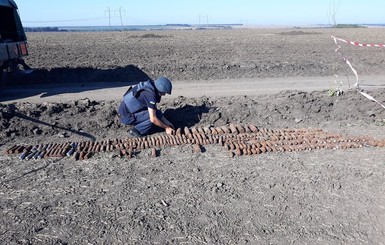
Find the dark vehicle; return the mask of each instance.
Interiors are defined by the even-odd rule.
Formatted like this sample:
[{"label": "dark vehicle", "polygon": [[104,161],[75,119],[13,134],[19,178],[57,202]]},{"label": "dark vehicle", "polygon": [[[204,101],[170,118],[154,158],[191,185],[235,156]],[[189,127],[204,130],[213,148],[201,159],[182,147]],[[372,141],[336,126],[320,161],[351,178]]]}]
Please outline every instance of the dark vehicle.
[{"label": "dark vehicle", "polygon": [[8,69],[12,72],[17,71],[19,65],[22,65],[25,71],[31,71],[30,67],[26,65],[22,57],[27,56],[28,54],[27,43],[27,39],[19,16],[17,4],[12,0],[0,0],[0,80],[4,70]]}]

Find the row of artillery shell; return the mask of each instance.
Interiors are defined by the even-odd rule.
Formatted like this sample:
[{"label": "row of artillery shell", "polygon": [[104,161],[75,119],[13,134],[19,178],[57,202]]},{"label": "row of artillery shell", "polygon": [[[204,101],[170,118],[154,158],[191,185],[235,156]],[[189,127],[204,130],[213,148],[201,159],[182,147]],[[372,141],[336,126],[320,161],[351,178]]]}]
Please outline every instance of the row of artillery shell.
[{"label": "row of artillery shell", "polygon": [[[363,146],[363,144],[357,143],[341,143],[339,144],[309,144],[293,145],[289,145],[275,146],[271,144],[265,144],[260,146],[254,145],[243,146],[237,145],[226,145],[225,148],[230,151],[231,156],[238,155],[236,156],[245,155],[253,155],[265,153],[270,152],[286,152],[303,151],[319,149],[344,149],[359,148]],[[234,153],[235,150],[235,155]]]},{"label": "row of artillery shell", "polygon": [[[118,148],[129,148],[126,146],[122,147],[121,144],[127,144],[132,148],[139,148],[143,149],[155,146],[189,144],[199,143],[200,144],[210,144],[217,143],[217,141],[214,137],[215,135],[228,134],[232,134],[234,135],[239,134],[258,133],[258,136],[273,136],[277,140],[302,138],[302,136],[294,135],[300,133],[315,133],[322,132],[322,130],[305,129],[293,130],[284,129],[280,130],[273,130],[262,128],[258,128],[252,124],[246,125],[231,124],[228,126],[212,127],[194,128],[190,129],[186,127],[183,129],[184,135],[182,133],[182,129],[178,128],[174,136],[160,135],[161,136],[138,138],[105,140],[100,142],[95,142],[87,141],[78,143],[78,146],[81,151],[92,152],[99,152],[112,151]],[[25,146],[15,145],[6,151],[7,154],[21,153],[24,150]],[[49,155],[54,155],[61,156],[59,152],[54,153],[51,151]],[[66,147],[67,143],[60,145],[59,147]],[[242,137],[252,137],[252,135],[243,135]],[[58,148],[57,144],[55,144],[55,148]]]},{"label": "row of artillery shell", "polygon": [[22,153],[23,158],[50,157],[61,157],[74,154],[75,158],[80,160],[89,158],[94,152],[119,151],[121,155],[130,158],[133,151],[137,149],[144,149],[167,146],[171,146],[187,144],[197,145],[218,144],[223,145],[230,150],[240,149],[246,153],[253,153],[252,149],[260,149],[255,151],[257,155],[258,152],[279,151],[294,151],[306,149],[331,148],[352,148],[366,146],[377,146],[382,147],[385,145],[385,141],[374,140],[368,137],[344,138],[337,134],[329,133],[325,132],[321,129],[282,129],[274,130],[263,128],[258,128],[252,124],[246,125],[231,124],[227,126],[187,128],[183,129],[179,128],[175,131],[175,135],[167,135],[163,134],[155,136],[150,136],[139,138],[117,139],[111,139],[97,142],[85,141],[78,143],[49,144],[34,146],[27,146],[15,145],[5,151],[7,154]]}]

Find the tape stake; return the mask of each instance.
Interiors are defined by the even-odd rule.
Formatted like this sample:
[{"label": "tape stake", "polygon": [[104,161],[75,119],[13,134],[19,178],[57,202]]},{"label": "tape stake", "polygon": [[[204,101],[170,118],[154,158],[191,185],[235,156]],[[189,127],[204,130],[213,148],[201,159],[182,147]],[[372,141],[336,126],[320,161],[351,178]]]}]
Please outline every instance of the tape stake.
[{"label": "tape stake", "polygon": [[385,47],[385,45],[383,44],[370,44],[360,43],[356,41],[351,41],[332,36],[332,38],[334,41],[337,47],[335,51],[344,61],[349,67],[352,71],[356,79],[356,83],[353,85],[360,94],[364,96],[368,99],[375,102],[385,109],[385,106],[377,100],[368,94],[360,90],[359,85],[359,80],[357,71],[354,68],[348,59],[346,59],[344,55],[340,52],[339,51],[341,47],[338,43],[338,41],[356,46],[363,47]]}]

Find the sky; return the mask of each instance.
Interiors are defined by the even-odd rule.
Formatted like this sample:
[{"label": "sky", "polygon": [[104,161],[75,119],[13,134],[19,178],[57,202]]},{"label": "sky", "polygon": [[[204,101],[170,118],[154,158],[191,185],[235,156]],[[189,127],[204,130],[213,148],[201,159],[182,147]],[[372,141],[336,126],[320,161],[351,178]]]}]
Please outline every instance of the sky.
[{"label": "sky", "polygon": [[381,0],[329,0],[267,0],[263,1],[257,0],[169,0],[165,1],[157,0],[67,0],[63,1],[49,0],[15,0],[18,6],[22,22],[25,27],[48,26],[96,26],[143,25],[178,24],[235,24],[269,26],[302,26],[322,24],[333,24],[333,14],[336,24],[372,24],[385,23],[384,17],[385,1]]}]

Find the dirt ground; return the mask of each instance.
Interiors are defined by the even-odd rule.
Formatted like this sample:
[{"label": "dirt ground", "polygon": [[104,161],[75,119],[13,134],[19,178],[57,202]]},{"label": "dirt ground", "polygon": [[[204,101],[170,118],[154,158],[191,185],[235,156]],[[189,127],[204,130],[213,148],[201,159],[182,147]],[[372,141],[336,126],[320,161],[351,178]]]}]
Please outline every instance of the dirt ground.
[{"label": "dirt ground", "polygon": [[[150,151],[144,150],[131,159],[120,158],[114,153],[100,153],[87,160],[77,161],[66,157],[40,160],[20,161],[17,155],[0,154],[0,241],[5,244],[385,244],[385,149],[380,147],[367,147],[346,150],[336,149],[278,153],[271,152],[254,156],[230,157],[227,151],[219,145],[205,145],[202,153],[194,153],[190,145],[160,148],[158,158],[149,157]],[[335,47],[331,35],[367,43],[381,42],[385,37],[384,29],[355,29],[279,29],[81,33],[28,33],[30,52],[26,62],[37,70],[29,76],[6,77],[1,93],[6,93],[8,88],[27,84],[68,83],[123,82],[130,84],[139,79],[155,78],[161,74],[182,81],[224,79],[319,77],[337,75],[344,81],[342,97],[333,95],[328,90],[308,92],[297,90],[283,90],[276,94],[224,96],[209,97],[202,95],[210,86],[202,87],[202,94],[164,98],[159,107],[176,127],[223,126],[231,123],[252,124],[262,128],[318,128],[348,136],[363,135],[377,139],[385,139],[385,109],[348,87],[355,80],[350,71],[334,51]],[[85,99],[51,102],[16,102],[0,104],[0,149],[2,153],[14,144],[32,144],[122,138],[127,138],[127,128],[119,123],[116,112],[120,100],[106,100],[102,98],[95,100]],[[360,74],[385,76],[384,64],[385,50],[377,48],[360,48],[346,45],[341,48]],[[367,91],[381,103],[385,103],[383,89],[373,88]]]}]

